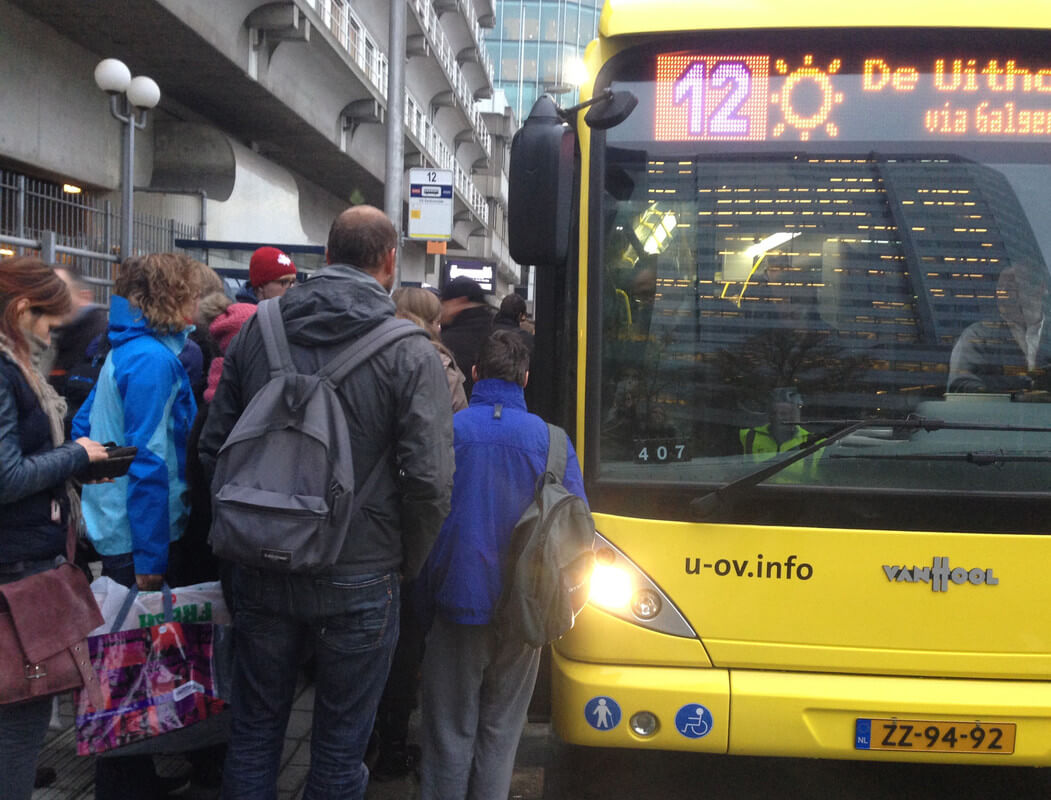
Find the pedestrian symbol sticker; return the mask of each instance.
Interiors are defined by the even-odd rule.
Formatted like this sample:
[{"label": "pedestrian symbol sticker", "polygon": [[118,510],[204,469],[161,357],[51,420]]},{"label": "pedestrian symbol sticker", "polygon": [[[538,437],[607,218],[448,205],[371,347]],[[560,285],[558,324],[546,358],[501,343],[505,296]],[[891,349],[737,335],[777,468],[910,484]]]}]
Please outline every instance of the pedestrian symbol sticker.
[{"label": "pedestrian symbol sticker", "polygon": [[703,705],[692,703],[681,707],[675,716],[675,726],[679,733],[687,738],[698,739],[708,735],[713,726],[713,718],[711,712]]},{"label": "pedestrian symbol sticker", "polygon": [[621,710],[618,704],[611,697],[600,696],[591,699],[585,706],[585,714],[588,724],[597,730],[610,730],[617,727],[621,718]]}]

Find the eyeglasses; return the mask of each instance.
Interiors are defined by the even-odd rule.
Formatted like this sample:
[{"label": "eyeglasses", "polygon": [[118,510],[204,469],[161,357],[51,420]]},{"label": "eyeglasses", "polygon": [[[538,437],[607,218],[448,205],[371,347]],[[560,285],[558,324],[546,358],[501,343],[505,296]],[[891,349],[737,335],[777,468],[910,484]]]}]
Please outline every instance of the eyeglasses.
[{"label": "eyeglasses", "polygon": [[285,277],[276,279],[271,283],[275,283],[286,289],[291,288],[296,282],[296,278],[292,276],[287,276]]}]

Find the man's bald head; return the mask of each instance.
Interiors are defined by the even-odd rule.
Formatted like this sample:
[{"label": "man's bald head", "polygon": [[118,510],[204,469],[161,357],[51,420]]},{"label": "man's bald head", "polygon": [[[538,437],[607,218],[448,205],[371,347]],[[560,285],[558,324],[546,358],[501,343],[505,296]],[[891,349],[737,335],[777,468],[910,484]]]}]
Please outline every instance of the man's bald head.
[{"label": "man's bald head", "polygon": [[371,273],[382,268],[389,254],[396,248],[398,241],[397,232],[388,217],[380,209],[366,205],[359,205],[347,209],[336,218],[331,227],[327,244],[327,259],[329,263],[348,264]]}]

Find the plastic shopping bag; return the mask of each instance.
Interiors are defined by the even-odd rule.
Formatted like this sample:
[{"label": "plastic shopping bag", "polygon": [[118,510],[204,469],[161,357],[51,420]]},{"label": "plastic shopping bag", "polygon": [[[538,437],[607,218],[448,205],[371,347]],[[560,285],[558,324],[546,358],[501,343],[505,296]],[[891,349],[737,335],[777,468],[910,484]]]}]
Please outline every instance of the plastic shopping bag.
[{"label": "plastic shopping bag", "polygon": [[[220,582],[214,581],[178,587],[171,590],[173,621],[185,623],[212,623],[220,625],[231,625],[231,617],[224,600]],[[103,625],[91,632],[93,636],[113,631],[113,622],[117,619],[131,589],[107,577],[100,577],[90,584],[92,592],[105,620]],[[155,625],[163,620],[163,592],[146,592],[140,593],[136,590],[132,603],[118,630],[128,630]]]},{"label": "plastic shopping bag", "polygon": [[179,748],[169,746],[165,735],[195,726],[220,714],[226,707],[222,699],[222,654],[228,628],[210,623],[173,622],[172,591],[165,587],[162,593],[163,621],[146,627],[122,630],[138,592],[134,587],[128,592],[116,617],[109,624],[110,632],[88,638],[89,657],[100,679],[104,700],[103,708],[94,708],[83,691],[75,695],[77,752],[82,756],[120,749],[119,755],[147,752],[173,752]]}]

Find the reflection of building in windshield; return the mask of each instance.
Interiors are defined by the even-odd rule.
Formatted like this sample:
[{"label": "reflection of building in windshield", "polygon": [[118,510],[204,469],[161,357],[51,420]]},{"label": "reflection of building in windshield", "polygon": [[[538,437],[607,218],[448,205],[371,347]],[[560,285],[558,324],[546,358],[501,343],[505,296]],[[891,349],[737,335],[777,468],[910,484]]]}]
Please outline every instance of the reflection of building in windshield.
[{"label": "reflection of building in windshield", "polygon": [[[992,168],[953,157],[827,157],[797,155],[713,161],[679,159],[622,164],[635,181],[631,199],[619,207],[617,224],[632,231],[645,221],[671,216],[678,224],[660,240],[653,321],[649,333],[664,338],[664,363],[716,364],[729,351],[738,355],[748,340],[772,331],[820,334],[847,358],[863,357],[868,364],[853,390],[870,399],[857,401],[871,409],[878,393],[891,408],[902,391],[933,397],[944,391],[951,347],[964,328],[979,319],[996,316],[996,282],[1000,271],[1017,262],[1047,267],[1020,204],[1004,176]],[[804,385],[807,376],[795,376],[807,392],[843,391],[846,387]],[[630,273],[625,269],[616,281],[630,295]],[[733,376],[708,374],[701,380],[723,383]],[[775,385],[787,376],[773,373],[760,382]],[[632,262],[630,246],[620,262]]]}]

